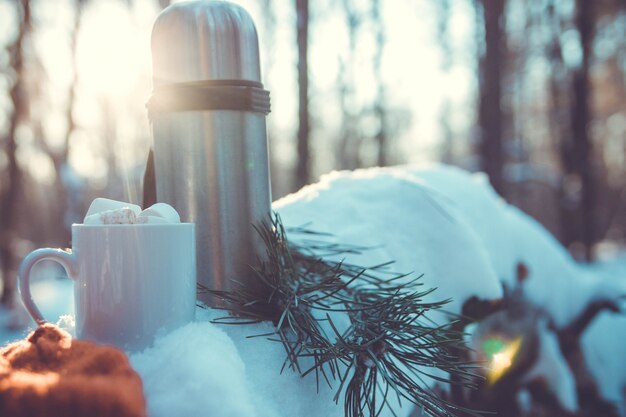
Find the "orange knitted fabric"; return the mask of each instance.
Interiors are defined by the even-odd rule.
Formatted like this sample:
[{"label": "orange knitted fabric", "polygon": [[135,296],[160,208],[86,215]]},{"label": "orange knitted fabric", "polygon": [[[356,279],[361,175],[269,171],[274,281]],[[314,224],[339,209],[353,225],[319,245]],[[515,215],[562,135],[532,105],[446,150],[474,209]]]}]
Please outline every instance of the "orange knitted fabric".
[{"label": "orange knitted fabric", "polygon": [[73,340],[69,334],[50,324],[44,324],[28,336],[26,340],[16,342],[0,349],[0,416],[25,417],[83,417],[146,417],[145,404],[140,376],[131,368],[125,353],[113,347],[97,345],[87,341]]}]

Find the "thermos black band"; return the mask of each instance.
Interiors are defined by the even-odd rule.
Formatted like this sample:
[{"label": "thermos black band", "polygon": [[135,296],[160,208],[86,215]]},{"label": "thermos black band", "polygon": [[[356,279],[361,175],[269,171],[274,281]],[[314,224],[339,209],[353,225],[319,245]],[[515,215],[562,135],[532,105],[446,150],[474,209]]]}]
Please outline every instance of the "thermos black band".
[{"label": "thermos black band", "polygon": [[177,83],[159,86],[153,93],[146,106],[151,117],[155,113],[172,112],[216,110],[224,110],[247,111],[262,113],[266,115],[271,112],[269,91],[264,90],[262,83],[244,80],[212,80],[184,83]]}]

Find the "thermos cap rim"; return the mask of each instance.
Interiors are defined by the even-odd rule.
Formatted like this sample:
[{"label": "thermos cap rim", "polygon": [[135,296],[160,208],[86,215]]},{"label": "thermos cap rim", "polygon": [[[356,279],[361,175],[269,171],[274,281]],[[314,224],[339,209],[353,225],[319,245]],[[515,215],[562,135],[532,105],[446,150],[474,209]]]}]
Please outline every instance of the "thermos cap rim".
[{"label": "thermos cap rim", "polygon": [[263,85],[259,82],[247,80],[206,80],[188,82],[164,84],[156,87],[146,105],[151,118],[155,113],[172,112],[218,110],[251,111],[267,115],[271,111],[269,91],[263,89]]}]

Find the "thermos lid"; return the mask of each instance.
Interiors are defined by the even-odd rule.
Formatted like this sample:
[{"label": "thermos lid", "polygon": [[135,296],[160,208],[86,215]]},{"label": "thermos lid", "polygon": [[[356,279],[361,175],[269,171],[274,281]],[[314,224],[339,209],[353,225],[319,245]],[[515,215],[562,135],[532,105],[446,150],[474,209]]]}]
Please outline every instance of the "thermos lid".
[{"label": "thermos lid", "polygon": [[151,42],[153,66],[153,81],[155,89],[165,84],[218,80],[244,80],[260,83],[260,65],[257,33],[252,18],[242,7],[225,1],[203,0],[197,0],[176,3],[165,9],[157,18],[153,28]]},{"label": "thermos lid", "polygon": [[215,110],[229,110],[250,111],[266,114],[270,112],[269,92],[263,89],[261,82],[258,40],[255,26],[251,17],[242,7],[225,1],[205,0],[197,0],[172,4],[163,11],[157,18],[152,31],[153,93],[147,105],[151,119],[156,114],[167,112]]}]

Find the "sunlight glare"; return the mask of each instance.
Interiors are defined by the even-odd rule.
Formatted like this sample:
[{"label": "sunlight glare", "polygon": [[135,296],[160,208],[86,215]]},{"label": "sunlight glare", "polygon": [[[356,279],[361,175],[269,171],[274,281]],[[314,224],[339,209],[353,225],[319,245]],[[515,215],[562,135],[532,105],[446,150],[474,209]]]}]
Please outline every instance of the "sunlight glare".
[{"label": "sunlight glare", "polygon": [[76,131],[72,140],[74,145],[70,148],[69,161],[72,167],[76,170],[77,174],[85,178],[98,179],[104,179],[107,174],[107,165],[103,156],[94,145],[95,141],[93,136],[83,131]]},{"label": "sunlight glare", "polygon": [[83,18],[77,50],[77,63],[79,82],[86,84],[88,88],[97,91],[100,95],[117,97],[126,95],[132,88],[136,81],[141,69],[141,54],[135,53],[142,50],[142,45],[138,44],[140,37],[136,36],[127,8],[120,2],[96,2],[90,7],[86,8]]},{"label": "sunlight glare", "polygon": [[[490,352],[489,349],[484,349],[488,356],[491,356],[488,371],[488,380],[491,385],[498,381],[511,366],[519,351],[522,343],[522,337],[520,336],[511,341],[498,340],[497,347],[494,351]],[[490,338],[487,342],[495,340]],[[491,345],[495,347],[497,345],[492,343]]]}]

